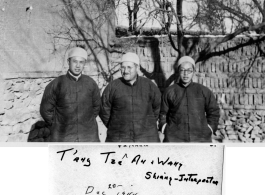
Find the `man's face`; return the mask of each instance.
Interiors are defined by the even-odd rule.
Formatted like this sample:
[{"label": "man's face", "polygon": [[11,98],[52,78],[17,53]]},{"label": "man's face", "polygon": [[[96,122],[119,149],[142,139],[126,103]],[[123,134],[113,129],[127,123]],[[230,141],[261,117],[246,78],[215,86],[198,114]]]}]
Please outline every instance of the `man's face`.
[{"label": "man's face", "polygon": [[132,81],[136,79],[137,77],[137,73],[138,65],[137,65],[132,62],[123,62],[121,66],[121,72],[122,76],[124,79],[124,80],[128,81]]},{"label": "man's face", "polygon": [[184,85],[190,83],[194,75],[194,69],[192,64],[188,62],[185,62],[181,64],[178,70],[179,70],[180,80]]},{"label": "man's face", "polygon": [[69,69],[72,74],[76,76],[80,74],[83,71],[86,60],[84,58],[80,57],[72,57],[68,59]]}]

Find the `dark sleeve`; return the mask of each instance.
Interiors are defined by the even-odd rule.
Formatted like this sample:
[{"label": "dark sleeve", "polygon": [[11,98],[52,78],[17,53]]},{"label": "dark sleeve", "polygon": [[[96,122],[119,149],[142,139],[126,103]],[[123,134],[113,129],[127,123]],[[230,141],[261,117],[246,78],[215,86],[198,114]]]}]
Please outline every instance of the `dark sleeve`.
[{"label": "dark sleeve", "polygon": [[110,119],[111,109],[111,100],[110,96],[111,88],[109,84],[105,89],[102,95],[101,102],[100,110],[99,115],[102,121],[106,127],[108,127],[109,119]]},{"label": "dark sleeve", "polygon": [[165,123],[166,125],[166,120],[167,116],[166,118],[169,109],[168,100],[168,92],[166,89],[162,96],[161,100],[161,104],[159,118],[159,130],[161,130],[161,128],[162,128]]},{"label": "dark sleeve", "polygon": [[94,115],[96,118],[99,114],[100,108],[100,103],[101,105],[100,100],[100,92],[97,84],[95,83],[93,84],[94,88],[92,97],[93,99],[92,98],[93,108]]},{"label": "dark sleeve", "polygon": [[213,131],[213,135],[217,131],[218,125],[220,114],[220,109],[218,105],[215,97],[213,93],[213,92],[208,89],[208,91],[206,97],[206,103],[205,108],[207,121],[208,125],[210,125]]},{"label": "dark sleeve", "polygon": [[43,95],[40,107],[40,113],[45,122],[49,124],[47,125],[51,125],[54,117],[54,112],[55,110],[57,97],[56,96],[56,91],[55,86],[56,82],[55,80],[51,82],[46,86],[46,87]]},{"label": "dark sleeve", "polygon": [[153,99],[152,103],[152,107],[154,115],[155,115],[156,119],[158,119],[160,110],[161,100],[161,95],[160,91],[157,86],[153,83],[151,83],[152,99]]}]

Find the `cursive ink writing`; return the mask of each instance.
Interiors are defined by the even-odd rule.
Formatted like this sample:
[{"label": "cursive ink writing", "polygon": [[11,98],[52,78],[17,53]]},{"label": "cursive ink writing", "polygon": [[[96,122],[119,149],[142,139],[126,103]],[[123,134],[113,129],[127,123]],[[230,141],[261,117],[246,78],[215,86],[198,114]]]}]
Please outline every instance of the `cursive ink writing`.
[{"label": "cursive ink writing", "polygon": [[115,152],[106,152],[104,153],[99,153],[102,155],[103,154],[107,154],[107,157],[106,158],[105,163],[107,163],[109,155],[113,153],[117,153]]},{"label": "cursive ink writing", "polygon": [[[78,152],[78,150],[74,150],[76,151],[72,154],[74,157],[73,161],[77,162],[78,164],[79,160],[83,163],[83,166],[89,167],[91,165],[90,158],[84,157],[85,156],[79,157],[81,156],[75,156]],[[64,150],[56,152],[58,153],[62,153],[61,160],[62,161],[66,152],[68,152],[74,149],[75,148],[72,148]]]},{"label": "cursive ink writing", "polygon": [[[83,156],[77,156],[78,150],[77,150],[73,148],[70,148],[65,150],[59,151],[56,153],[61,154],[61,160],[62,162],[66,154],[70,153],[70,151],[74,152],[72,154],[74,157],[73,161],[77,162],[82,162],[83,164],[83,166],[91,166],[91,163],[90,158]],[[113,156],[117,153],[114,151],[110,151],[108,152],[104,152],[99,154],[101,155],[105,155],[105,163],[116,164],[121,165],[119,166],[123,165],[123,160],[129,159],[129,157],[127,153],[126,153],[119,159],[113,158]],[[158,165],[167,166],[169,166],[176,167],[179,171],[183,165],[183,164],[177,161],[174,161],[169,158],[171,157],[165,158],[167,159],[162,159],[159,157],[157,157],[157,161],[153,160],[150,161],[153,166],[156,161]],[[145,159],[139,154],[132,158],[131,163],[137,165],[142,164],[144,165],[150,162]]]},{"label": "cursive ink writing", "polygon": [[146,172],[146,174],[145,178],[148,179],[152,178],[154,179],[167,180],[170,186],[171,186],[172,179],[173,178],[167,175],[166,174],[164,171],[164,175],[158,175],[155,173],[153,173],[153,177],[152,176],[152,172]]},{"label": "cursive ink writing", "polygon": [[[116,152],[106,152],[104,153],[99,153],[102,155],[103,154],[107,154],[105,162],[106,164],[108,161],[109,155],[114,153]],[[116,164],[116,160],[114,159],[112,159],[110,160],[111,164]],[[122,165],[122,161],[118,161],[117,164]]]},{"label": "cursive ink writing", "polygon": [[146,172],[145,178],[147,179],[147,180],[152,178],[158,180],[167,180],[169,185],[171,186],[172,181],[184,182],[194,182],[198,185],[200,183],[204,183],[218,185],[218,181],[214,180],[214,178],[213,177],[201,178],[197,178],[198,174],[180,174],[179,177],[173,178],[175,177],[168,176],[164,171],[164,174],[160,174],[160,175],[155,172],[154,173],[150,172]]},{"label": "cursive ink writing", "polygon": [[89,194],[93,192],[94,188],[93,186],[88,186],[85,194]]},{"label": "cursive ink writing", "polygon": [[75,148],[71,148],[69,149],[56,152],[59,153],[63,153],[61,158],[61,162],[62,161],[65,154],[65,152],[73,150]]},{"label": "cursive ink writing", "polygon": [[178,169],[179,171],[182,166],[182,164],[178,162],[174,161],[174,162],[168,159],[170,159],[170,157],[168,157],[165,161],[161,160],[161,162],[158,156],[158,164],[167,165],[172,166],[172,165],[179,168]]},{"label": "cursive ink writing", "polygon": [[192,182],[196,182],[196,184],[202,183],[206,183],[218,185],[218,181],[213,180],[213,177],[208,177],[205,179],[198,179],[197,176],[199,174],[188,174],[187,173],[187,177],[185,177],[186,175],[184,174],[180,174],[180,176],[179,174],[180,178],[176,178],[174,179],[180,181],[184,181],[188,182],[188,181]]},{"label": "cursive ink writing", "polygon": [[[106,195],[113,195],[113,193],[117,195],[135,195],[139,194],[131,191],[128,191],[128,192],[123,189],[123,190],[118,189],[124,186],[123,185],[117,184],[108,184],[108,188],[105,191],[101,190],[96,190],[94,186],[90,186],[90,184],[86,189],[86,190],[85,194],[89,194]],[[94,191],[96,193],[91,193]],[[133,186],[132,184],[131,186]]]},{"label": "cursive ink writing", "polygon": [[118,187],[122,187],[122,185],[113,184],[109,184],[108,190],[109,189],[114,189]]},{"label": "cursive ink writing", "polygon": [[136,155],[131,162],[132,163],[134,163],[135,161],[136,165],[137,165],[140,159],[142,160],[140,161],[143,165],[146,161],[145,159],[141,159],[141,155]]},{"label": "cursive ink writing", "polygon": [[123,191],[124,192],[118,192],[117,195],[137,195],[138,193],[131,192],[127,192]]}]

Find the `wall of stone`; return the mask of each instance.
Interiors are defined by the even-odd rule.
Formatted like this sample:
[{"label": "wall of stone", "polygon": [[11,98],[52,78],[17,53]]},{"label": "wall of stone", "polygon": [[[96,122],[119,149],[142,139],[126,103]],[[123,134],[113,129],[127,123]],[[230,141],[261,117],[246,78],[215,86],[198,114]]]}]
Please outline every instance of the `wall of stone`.
[{"label": "wall of stone", "polygon": [[[47,72],[45,73],[25,73],[13,74],[15,73],[5,74],[5,75],[1,82],[4,90],[3,101],[3,106],[0,112],[0,142],[43,142],[49,135],[49,131],[39,113],[40,105],[43,93],[47,84],[59,75],[67,73],[65,72]],[[100,129],[100,139],[104,142],[106,134],[105,136],[106,129],[101,121],[97,118]],[[100,83],[98,77],[91,77],[98,83]],[[84,74],[88,74],[86,71]]]},{"label": "wall of stone", "polygon": [[[257,55],[257,45],[250,45],[228,53],[213,57],[204,62],[197,63],[196,68],[196,74],[194,80],[210,88],[214,93],[221,109],[221,117],[219,123],[217,135],[213,140],[220,142],[252,142],[257,143],[264,142],[265,134],[265,80],[263,74],[265,71],[265,58],[261,55]],[[44,124],[36,122],[42,121],[39,112],[39,106],[45,86],[53,79],[64,72],[27,72],[25,73],[17,73],[3,74],[0,80],[4,95],[2,98],[4,103],[0,110],[0,141],[4,142],[27,141],[45,141],[46,130]],[[134,51],[141,57],[141,71],[139,74],[151,79],[163,91],[174,79],[174,65],[177,59],[177,55],[165,38],[149,38],[133,39],[123,38],[125,39],[119,39],[115,49],[122,51]],[[87,67],[85,73],[93,77],[102,89],[105,82],[103,78],[91,75],[90,68],[94,69],[97,67]],[[220,52],[232,45],[245,39],[241,37],[220,46],[215,50]],[[98,118],[101,141],[105,140],[106,130]],[[110,56],[114,68],[121,54],[116,53],[112,53]],[[198,45],[198,51],[202,48],[205,43],[201,37],[201,41]],[[116,78],[120,76],[119,72],[113,76]],[[264,48],[264,43],[261,43],[261,47]],[[34,132],[34,128],[39,130]],[[32,137],[28,137],[31,133]]]},{"label": "wall of stone", "polygon": [[39,113],[39,109],[40,103],[45,86],[53,79],[51,78],[9,78],[4,81],[4,99],[3,103],[4,107],[1,111],[0,119],[1,129],[0,133],[0,137],[1,141],[16,142],[20,141],[23,142],[27,141],[28,139],[29,132],[34,129],[34,124],[38,121],[42,121],[41,117]]},{"label": "wall of stone", "polygon": [[[41,119],[39,112],[39,107],[42,95],[45,87],[52,79],[65,72],[68,68],[66,57],[68,48],[74,45],[85,45],[89,53],[89,66],[85,66],[85,71],[95,78],[100,87],[103,85],[103,81],[96,76],[100,70],[95,61],[101,62],[103,69],[108,63],[108,56],[104,49],[96,47],[95,40],[107,48],[112,44],[115,37],[115,13],[108,0],[99,2],[94,0],[80,1],[81,3],[77,5],[74,1],[62,0],[0,0],[0,64],[1,68],[0,77],[0,141],[5,142],[28,141],[29,138],[34,138],[35,141],[45,141],[43,137],[46,131],[43,123],[38,123]],[[67,40],[70,35],[65,33],[68,27],[70,28],[73,23],[86,30],[86,35],[95,39],[90,42],[75,41]],[[91,23],[88,22],[87,18],[96,18],[93,23],[96,27],[97,33],[91,31]],[[71,33],[72,37],[80,40],[85,39],[79,34]],[[99,11],[103,6],[107,7],[99,18]],[[74,23],[70,15],[66,16],[71,10],[75,17]],[[30,132],[35,129],[41,129],[32,134],[33,137],[29,137]],[[88,47],[89,45],[95,50],[93,54]]]}]

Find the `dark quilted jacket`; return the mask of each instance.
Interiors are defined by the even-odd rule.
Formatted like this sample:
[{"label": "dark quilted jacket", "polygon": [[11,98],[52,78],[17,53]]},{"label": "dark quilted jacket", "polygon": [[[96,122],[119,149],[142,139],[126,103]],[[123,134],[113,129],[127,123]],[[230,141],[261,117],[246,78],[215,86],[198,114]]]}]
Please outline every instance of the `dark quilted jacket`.
[{"label": "dark quilted jacket", "polygon": [[108,85],[104,91],[102,97],[102,101],[100,113],[100,117],[107,128],[108,128],[106,142],[158,142],[159,140],[158,136],[157,121],[159,115],[161,99],[161,95],[159,90],[152,81],[146,78],[139,76],[136,82],[132,85],[126,82],[121,78],[115,80]]},{"label": "dark quilted jacket", "polygon": [[95,118],[96,118],[99,112],[100,106],[100,93],[97,85],[93,79],[85,75],[81,75],[77,82],[68,72],[66,75],[60,76],[47,85],[45,89],[43,97],[41,102],[40,111],[41,115],[46,122],[50,125],[51,134],[49,140],[51,142],[72,142],[76,141],[85,142],[98,142],[99,140],[97,123]]},{"label": "dark quilted jacket", "polygon": [[211,138],[212,132],[208,125],[210,125],[214,133],[216,132],[220,114],[219,108],[217,104],[216,100],[212,92],[206,87],[200,84],[192,82],[191,84],[186,87],[179,83],[174,84],[166,89],[162,97],[161,109],[160,114],[160,127],[167,123],[165,134],[165,142],[211,142]]}]

